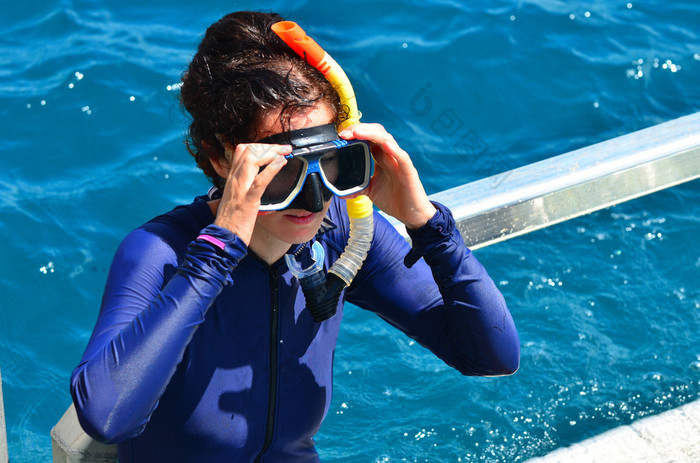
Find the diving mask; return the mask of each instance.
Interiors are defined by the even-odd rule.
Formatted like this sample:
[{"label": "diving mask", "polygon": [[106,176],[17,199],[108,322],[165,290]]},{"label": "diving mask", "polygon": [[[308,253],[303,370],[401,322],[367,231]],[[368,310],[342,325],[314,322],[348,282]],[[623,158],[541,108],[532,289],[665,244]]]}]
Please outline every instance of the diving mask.
[{"label": "diving mask", "polygon": [[320,126],[300,129],[273,135],[259,140],[255,143],[280,144],[290,144],[294,150],[286,156],[288,162],[276,175],[266,189],[261,198],[260,211],[280,210],[288,207],[304,188],[306,182],[321,179],[324,186],[330,193],[340,196],[346,196],[359,192],[368,186],[374,166],[369,143],[362,140],[344,140],[339,138],[334,123]]}]

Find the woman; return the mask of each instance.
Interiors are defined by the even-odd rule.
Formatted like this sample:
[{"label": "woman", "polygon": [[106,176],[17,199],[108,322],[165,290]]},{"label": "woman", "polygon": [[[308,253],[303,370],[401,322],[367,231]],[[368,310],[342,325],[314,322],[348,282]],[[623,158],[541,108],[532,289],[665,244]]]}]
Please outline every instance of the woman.
[{"label": "woman", "polygon": [[[429,201],[409,157],[379,124],[356,124],[337,134],[333,127],[344,115],[337,94],[321,74],[301,59],[271,31],[271,25],[283,19],[275,14],[240,12],[225,16],[208,30],[182,81],[181,100],[192,117],[188,145],[198,164],[215,185],[209,194],[155,219],[133,231],[122,243],[112,264],[96,326],[85,353],[71,379],[71,390],[82,427],[95,439],[119,444],[119,462],[319,461],[312,441],[330,405],[333,354],[345,300],[374,312],[427,347],[447,363],[467,375],[511,375],[519,366],[519,344],[513,321],[497,288],[463,243],[448,209]],[[381,216],[374,214],[374,237],[365,263],[342,295],[336,314],[318,323],[311,315],[297,280],[282,257],[290,253],[304,268],[313,262],[312,242],[322,245],[326,270],[341,255],[348,239],[349,225],[345,202],[334,194],[339,191],[331,176],[347,176],[347,170],[326,165],[302,178],[292,193],[283,188],[284,166],[300,159],[305,146],[319,147],[319,141],[344,145],[340,138],[354,146],[370,145],[376,163],[371,181],[364,191],[377,206],[406,225],[412,240],[412,249]]]}]

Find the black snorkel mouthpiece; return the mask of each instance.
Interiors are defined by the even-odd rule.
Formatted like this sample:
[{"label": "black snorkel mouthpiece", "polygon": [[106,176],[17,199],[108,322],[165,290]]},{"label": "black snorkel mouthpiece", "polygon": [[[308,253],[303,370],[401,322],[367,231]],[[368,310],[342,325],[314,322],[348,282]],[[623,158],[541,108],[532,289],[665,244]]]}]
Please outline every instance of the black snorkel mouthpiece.
[{"label": "black snorkel mouthpiece", "polygon": [[318,323],[325,321],[335,315],[341,293],[345,287],[345,283],[339,278],[332,273],[326,277],[325,273],[321,271],[312,276],[299,279],[300,284],[306,301],[306,305],[314,321]]},{"label": "black snorkel mouthpiece", "polygon": [[319,323],[332,317],[336,313],[339,300],[346,283],[333,273],[326,275],[323,266],[323,260],[325,253],[319,242],[313,242],[311,253],[313,264],[306,269],[302,269],[299,263],[295,260],[293,255],[285,254],[285,261],[292,274],[298,279],[306,301],[306,306],[315,322]]}]

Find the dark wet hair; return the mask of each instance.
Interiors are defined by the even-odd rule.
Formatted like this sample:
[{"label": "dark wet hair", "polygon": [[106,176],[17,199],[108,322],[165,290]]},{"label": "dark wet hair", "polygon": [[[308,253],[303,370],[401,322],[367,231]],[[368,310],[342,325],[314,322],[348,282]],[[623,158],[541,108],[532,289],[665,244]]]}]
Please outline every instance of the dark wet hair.
[{"label": "dark wet hair", "polygon": [[327,103],[339,118],[341,113],[338,95],[321,73],[303,60],[271,30],[271,25],[284,19],[275,13],[237,12],[225,16],[209,27],[182,80],[180,101],[192,118],[186,143],[188,150],[195,158],[199,166],[216,187],[223,188],[224,180],[216,174],[209,160],[213,157],[224,158],[224,149],[217,139],[217,133],[234,145],[255,141],[258,137],[256,132],[264,116],[270,112],[282,110],[281,115],[283,127],[288,126],[290,117],[300,111],[305,111],[321,102]]}]

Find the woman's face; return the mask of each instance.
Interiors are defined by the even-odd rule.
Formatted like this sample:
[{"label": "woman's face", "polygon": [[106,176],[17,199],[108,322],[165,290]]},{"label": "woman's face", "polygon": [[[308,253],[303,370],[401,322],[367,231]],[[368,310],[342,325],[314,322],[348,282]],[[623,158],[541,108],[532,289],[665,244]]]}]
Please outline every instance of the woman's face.
[{"label": "woman's face", "polygon": [[[261,244],[273,244],[273,241],[289,244],[299,244],[309,240],[315,236],[328,209],[331,201],[326,201],[322,210],[314,213],[301,209],[288,209],[277,211],[259,213],[253,233],[252,242],[256,241]],[[333,122],[335,118],[335,114],[327,104],[320,104],[314,108],[304,113],[295,114],[291,119],[289,130],[295,130],[327,124]],[[274,114],[265,118],[258,130],[258,139],[283,132],[283,128],[278,115]]]}]

